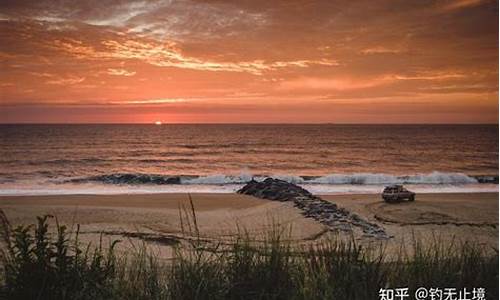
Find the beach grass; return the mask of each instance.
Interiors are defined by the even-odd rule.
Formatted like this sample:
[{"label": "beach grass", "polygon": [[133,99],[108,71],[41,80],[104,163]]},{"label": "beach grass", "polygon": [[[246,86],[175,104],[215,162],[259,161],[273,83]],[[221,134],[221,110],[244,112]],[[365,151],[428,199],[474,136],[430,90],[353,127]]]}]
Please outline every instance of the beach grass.
[{"label": "beach grass", "polygon": [[[389,256],[383,246],[371,247],[359,245],[353,240],[331,239],[306,246],[297,246],[286,239],[287,230],[279,226],[273,227],[263,240],[257,241],[244,232],[235,237],[232,243],[207,247],[199,238],[175,245],[173,260],[163,260],[151,253],[146,246],[133,249],[126,255],[119,255],[115,248],[116,243],[91,245],[79,242],[79,229],[68,230],[65,226],[58,223],[56,218],[39,217],[36,224],[12,228],[5,215],[0,210],[0,221],[2,244],[0,262],[1,274],[0,299],[243,299],[379,299],[380,288],[409,287],[410,294],[419,287],[434,288],[486,288],[488,299],[498,299],[498,256],[476,245],[465,242],[446,243],[436,238],[432,243],[422,243],[417,237],[400,246],[402,250]],[[195,224],[192,231],[199,233]],[[196,218],[193,208],[191,217]]]}]

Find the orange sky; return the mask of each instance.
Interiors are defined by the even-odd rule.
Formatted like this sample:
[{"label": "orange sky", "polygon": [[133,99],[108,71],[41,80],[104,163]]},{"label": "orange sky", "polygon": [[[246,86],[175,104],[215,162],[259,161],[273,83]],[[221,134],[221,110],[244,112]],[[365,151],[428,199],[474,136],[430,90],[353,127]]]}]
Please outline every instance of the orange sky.
[{"label": "orange sky", "polygon": [[3,0],[0,12],[0,123],[63,123],[124,123],[161,121],[165,123],[399,123],[498,123],[498,2],[485,0],[415,1],[334,1],[254,0],[168,1],[83,0],[79,1],[19,1]]}]

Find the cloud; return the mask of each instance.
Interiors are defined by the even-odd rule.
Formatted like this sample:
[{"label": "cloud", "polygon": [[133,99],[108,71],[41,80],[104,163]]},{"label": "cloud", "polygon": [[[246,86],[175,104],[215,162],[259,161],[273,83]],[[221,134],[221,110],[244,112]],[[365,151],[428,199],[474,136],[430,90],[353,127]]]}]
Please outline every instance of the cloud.
[{"label": "cloud", "polygon": [[377,46],[375,47],[367,48],[360,51],[361,54],[397,54],[402,52],[402,50],[398,49],[393,49],[382,46]]},{"label": "cloud", "polygon": [[466,75],[462,73],[450,72],[424,72],[424,73],[413,75],[391,75],[394,79],[399,80],[438,80],[455,79],[459,79],[464,78],[467,76]]},{"label": "cloud", "polygon": [[29,72],[29,74],[30,74],[37,77],[42,77],[51,78],[55,77],[55,74],[53,74],[45,72]]},{"label": "cloud", "polygon": [[362,89],[370,88],[390,83],[394,81],[394,78],[385,76],[383,77],[368,79],[339,78],[312,78],[304,77],[286,81],[281,82],[278,89],[283,90],[312,89],[313,90],[335,90],[340,91]]},{"label": "cloud", "polygon": [[[28,0],[22,1],[5,0],[0,15],[0,59],[6,60],[0,75],[2,81],[16,86],[2,86],[0,93],[10,104],[26,101],[53,103],[65,101],[105,103],[129,100],[134,107],[142,105],[158,110],[163,102],[167,110],[203,103],[208,107],[221,102],[221,110],[243,103],[288,109],[292,102],[327,113],[314,102],[316,98],[343,99],[356,107],[360,99],[387,98],[382,101],[413,101],[415,94],[439,93],[451,103],[455,103],[454,93],[466,93],[471,100],[467,110],[485,99],[483,92],[490,92],[498,87],[498,3],[491,0],[386,1],[382,3],[366,0],[357,2],[320,0],[311,1],[149,0]],[[304,109],[297,109],[298,117],[303,122]],[[488,101],[498,104],[498,98],[490,97]],[[262,119],[270,117],[263,108]],[[182,98],[187,102],[174,104]]]},{"label": "cloud", "polygon": [[391,84],[400,81],[436,81],[453,80],[466,78],[466,74],[451,72],[430,72],[423,72],[410,75],[400,74],[385,74],[370,78],[348,78],[344,77],[334,78],[325,78],[303,77],[298,78],[281,82],[279,85],[278,89],[283,90],[312,89],[310,90],[328,90],[343,91],[365,89]]},{"label": "cloud", "polygon": [[130,71],[123,69],[115,69],[109,68],[107,73],[110,75],[119,76],[133,76],[137,73],[134,71]]},{"label": "cloud", "polygon": [[83,82],[86,78],[85,77],[69,76],[67,77],[61,77],[46,81],[47,84],[58,85],[71,85]]},{"label": "cloud", "polygon": [[478,6],[488,1],[482,0],[453,0],[451,1],[447,1],[447,3],[442,6],[442,10],[449,11],[461,9]]},{"label": "cloud", "polygon": [[213,2],[207,3],[200,1],[171,1],[160,6],[153,11],[141,15],[131,19],[127,23],[128,32],[132,32],[144,37],[154,38],[158,40],[172,39],[181,40],[191,40],[208,39],[231,36],[265,27],[270,24],[269,16],[264,12],[249,11],[241,7],[235,2]]},{"label": "cloud", "polygon": [[155,10],[166,4],[168,5],[171,1],[130,1],[126,2],[123,2],[116,5],[111,8],[105,9],[104,12],[99,12],[91,15],[83,20],[85,23],[98,26],[124,26],[129,21],[136,17],[141,15],[146,14]]},{"label": "cloud", "polygon": [[98,1],[90,0],[75,1],[69,0],[61,0],[56,2],[51,0],[40,0],[36,1],[24,1],[21,3],[16,3],[12,0],[12,4],[8,5],[4,8],[4,12],[8,19],[13,19],[30,18],[38,21],[51,23],[69,21],[76,21],[87,24],[98,26],[123,26],[128,21],[139,15],[146,14],[172,2],[173,1],[157,0],[146,1],[144,0],[102,0]]},{"label": "cloud", "polygon": [[109,103],[112,104],[143,104],[141,105],[148,104],[164,104],[175,103],[186,102],[186,99],[180,98],[163,98],[161,99],[153,99],[137,100],[117,101],[113,101]]},{"label": "cloud", "polygon": [[71,25],[66,23],[76,23],[102,27],[113,30],[120,30],[159,40],[176,38],[175,40],[209,38],[236,35],[247,30],[252,30],[266,26],[270,23],[266,13],[246,10],[239,3],[219,1],[208,2],[198,1],[150,0],[84,0],[75,2],[70,0],[61,0],[56,2],[49,0],[41,0],[37,1],[23,1],[23,3],[7,3],[0,15],[0,20],[23,20],[30,19],[45,23],[52,30],[72,29]]},{"label": "cloud", "polygon": [[85,44],[81,41],[69,39],[65,41],[57,40],[54,43],[54,47],[74,56],[81,59],[116,59],[139,60],[155,66],[166,67],[171,67],[203,71],[246,72],[255,75],[261,75],[266,71],[272,71],[284,68],[296,67],[297,68],[306,68],[314,65],[329,66],[335,66],[339,64],[336,60],[328,59],[306,59],[286,61],[277,61],[267,62],[263,60],[244,61],[236,62],[220,62],[201,59],[184,55],[181,50],[177,48],[175,43],[169,43],[143,42],[135,40],[126,40],[122,42],[114,40],[108,40],[101,42],[106,50],[97,50],[93,47]]}]

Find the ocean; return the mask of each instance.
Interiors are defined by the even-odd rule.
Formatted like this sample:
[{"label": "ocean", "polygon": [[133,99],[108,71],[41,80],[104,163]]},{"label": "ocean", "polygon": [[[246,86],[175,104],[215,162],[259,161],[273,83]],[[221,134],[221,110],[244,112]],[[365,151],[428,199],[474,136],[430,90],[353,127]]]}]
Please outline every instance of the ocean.
[{"label": "ocean", "polygon": [[266,176],[273,176],[302,185],[316,193],[359,193],[380,192],[384,185],[399,183],[407,185],[418,192],[465,192],[498,191],[498,125],[221,125],[142,125],[96,125],[0,125],[0,195],[145,193],[168,192],[233,192],[251,178],[260,180]]}]

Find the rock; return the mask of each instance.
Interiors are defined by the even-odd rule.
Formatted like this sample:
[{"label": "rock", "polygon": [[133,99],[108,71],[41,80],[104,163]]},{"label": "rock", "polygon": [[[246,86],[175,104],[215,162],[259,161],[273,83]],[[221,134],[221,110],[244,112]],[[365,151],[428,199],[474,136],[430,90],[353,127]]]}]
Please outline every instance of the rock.
[{"label": "rock", "polygon": [[337,205],[313,195],[308,191],[299,186],[282,180],[270,178],[266,178],[263,182],[254,181],[253,179],[240,189],[238,193],[275,201],[293,201],[295,207],[302,210],[302,215],[307,218],[311,218],[327,226],[330,230],[348,232],[352,232],[352,227],[357,227],[361,229],[364,237],[370,237],[380,239],[387,239],[391,237],[386,234],[385,230],[376,224],[368,222],[356,214],[351,213],[345,209],[337,207]]},{"label": "rock", "polygon": [[237,192],[241,194],[251,195],[257,197],[272,200],[284,201],[288,201],[293,200],[300,197],[305,198],[309,198],[313,195],[306,190],[296,185],[287,182],[282,180],[270,178],[266,178],[264,181],[260,182],[253,180],[249,182]]},{"label": "rock", "polygon": [[77,178],[68,180],[68,182],[82,183],[91,182],[98,182],[108,184],[153,184],[157,185],[170,184],[181,184],[181,179],[178,175],[173,177],[160,175],[141,174],[125,173],[115,173],[117,174],[99,175],[83,178]]}]

